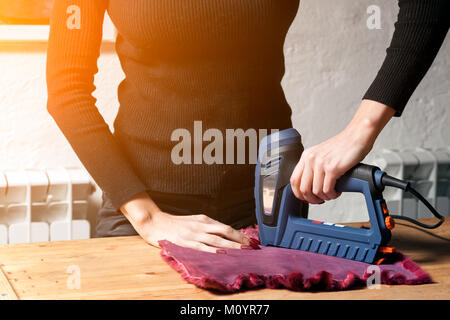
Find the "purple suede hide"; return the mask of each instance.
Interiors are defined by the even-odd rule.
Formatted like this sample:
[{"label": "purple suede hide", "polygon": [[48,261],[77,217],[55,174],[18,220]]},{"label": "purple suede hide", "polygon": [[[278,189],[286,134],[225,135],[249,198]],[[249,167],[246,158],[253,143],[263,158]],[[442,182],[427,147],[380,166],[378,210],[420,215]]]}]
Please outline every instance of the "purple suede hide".
[{"label": "purple suede hide", "polygon": [[[260,246],[259,250],[226,249],[226,254],[209,253],[178,246],[168,241],[160,241],[162,257],[189,282],[203,288],[227,292],[235,292],[253,288],[285,288],[298,291],[319,291],[342,290],[365,286],[368,278],[373,274],[374,270],[370,268],[371,264],[364,263],[331,256],[290,249]],[[382,284],[419,284],[431,282],[431,277],[410,259],[399,252],[389,259],[389,263],[378,265],[380,272],[380,279]],[[256,228],[250,227],[241,231],[258,240],[258,233]]]}]

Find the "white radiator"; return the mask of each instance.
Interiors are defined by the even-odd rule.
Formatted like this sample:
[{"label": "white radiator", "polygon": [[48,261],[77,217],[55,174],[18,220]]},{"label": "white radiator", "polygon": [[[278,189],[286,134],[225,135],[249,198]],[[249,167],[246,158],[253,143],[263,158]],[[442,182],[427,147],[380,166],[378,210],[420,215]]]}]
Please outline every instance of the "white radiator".
[{"label": "white radiator", "polygon": [[94,190],[87,172],[80,168],[57,168],[55,169],[38,170],[32,169],[0,172],[0,244],[21,243],[78,239],[85,239],[90,237],[90,225],[87,219],[88,197]]},{"label": "white radiator", "polygon": [[[421,148],[408,150],[384,150],[375,157],[373,164],[378,166],[390,175],[403,180],[409,181],[416,190],[421,194],[444,216],[449,216],[450,212],[450,148],[433,150]],[[384,194],[386,201],[391,212],[406,216],[413,218],[418,218],[433,217],[427,208],[409,193],[399,189],[390,188],[386,188]]]}]

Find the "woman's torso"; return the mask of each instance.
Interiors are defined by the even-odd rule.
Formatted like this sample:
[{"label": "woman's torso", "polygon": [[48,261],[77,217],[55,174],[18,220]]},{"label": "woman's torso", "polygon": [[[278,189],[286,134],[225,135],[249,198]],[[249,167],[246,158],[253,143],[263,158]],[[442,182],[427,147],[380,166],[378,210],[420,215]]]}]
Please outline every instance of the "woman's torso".
[{"label": "woman's torso", "polygon": [[170,139],[175,129],[186,129],[193,134],[194,121],[201,121],[203,132],[210,128],[218,129],[225,135],[225,129],[283,129],[291,126],[290,117],[291,111],[286,101],[281,85],[284,69],[283,45],[287,31],[297,12],[299,0],[163,0],[110,0],[108,12],[119,32],[116,47],[125,76],[119,87],[120,108],[114,124],[114,134],[139,175],[150,189],[162,192],[216,195],[228,189],[250,186],[253,182],[253,165],[199,164],[174,164],[171,158],[172,148],[178,143]]}]

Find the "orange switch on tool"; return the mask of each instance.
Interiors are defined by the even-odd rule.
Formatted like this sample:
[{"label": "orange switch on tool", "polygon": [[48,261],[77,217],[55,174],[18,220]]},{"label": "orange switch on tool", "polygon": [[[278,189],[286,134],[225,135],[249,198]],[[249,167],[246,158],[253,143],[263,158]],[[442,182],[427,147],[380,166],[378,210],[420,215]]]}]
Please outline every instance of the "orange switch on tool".
[{"label": "orange switch on tool", "polygon": [[381,202],[382,211],[384,215],[388,215],[389,213],[389,211],[385,202],[383,202],[385,201]]},{"label": "orange switch on tool", "polygon": [[395,227],[395,223],[394,219],[390,216],[386,216],[385,220],[385,224],[387,229],[391,230]]},{"label": "orange switch on tool", "polygon": [[395,252],[395,247],[385,246],[384,247],[382,246],[379,247],[379,252],[386,253],[391,253]]}]

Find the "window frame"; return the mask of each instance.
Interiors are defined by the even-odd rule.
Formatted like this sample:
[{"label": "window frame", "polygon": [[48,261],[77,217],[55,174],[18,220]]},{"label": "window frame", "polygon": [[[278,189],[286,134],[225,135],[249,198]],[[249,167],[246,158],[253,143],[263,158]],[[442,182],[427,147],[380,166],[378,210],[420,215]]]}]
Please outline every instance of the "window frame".
[{"label": "window frame", "polygon": [[[4,24],[0,24],[0,41],[5,42],[13,42],[17,41],[24,42],[47,42],[49,37],[50,25],[20,25]],[[115,42],[117,32],[108,14],[106,12],[103,27],[103,42]]]}]

